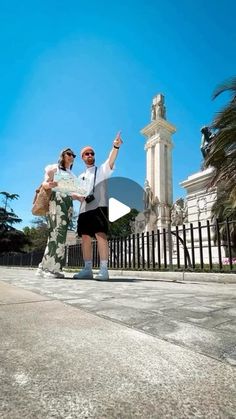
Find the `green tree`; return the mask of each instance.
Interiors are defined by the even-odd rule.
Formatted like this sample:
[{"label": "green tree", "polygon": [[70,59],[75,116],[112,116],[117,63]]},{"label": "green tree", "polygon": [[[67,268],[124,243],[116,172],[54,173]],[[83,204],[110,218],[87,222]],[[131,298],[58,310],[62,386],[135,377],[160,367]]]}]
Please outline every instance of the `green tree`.
[{"label": "green tree", "polygon": [[130,235],[132,232],[131,227],[131,223],[139,213],[136,209],[132,209],[130,212],[116,221],[112,223],[109,223],[109,232],[108,236],[109,238],[116,237],[124,237]]},{"label": "green tree", "polygon": [[[25,234],[29,241],[29,243],[25,248],[24,250],[28,252],[31,251],[41,251],[45,249],[47,243],[48,235],[48,230],[47,221],[46,217],[41,216],[43,217],[35,217],[32,223],[34,225],[31,227],[24,227],[23,230]],[[68,230],[75,230],[77,226],[77,221],[78,215],[74,213],[74,214],[69,225]]]},{"label": "green tree", "polygon": [[9,207],[8,201],[10,200],[11,201],[19,198],[19,195],[15,194],[10,194],[7,192],[0,192],[0,196],[1,194],[3,196],[2,200],[3,204],[4,205],[0,207],[0,231],[8,231],[12,229],[12,225],[15,223],[20,223],[22,220],[14,213],[13,209]]},{"label": "green tree", "polygon": [[3,197],[2,201],[4,206],[0,206],[0,253],[9,252],[17,252],[22,251],[24,247],[28,242],[27,238],[23,232],[16,229],[12,226],[16,223],[20,223],[22,220],[14,213],[13,209],[9,207],[9,203],[8,202],[18,198],[20,196],[16,194],[10,194],[7,192],[0,192]]},{"label": "green tree", "polygon": [[46,219],[45,217],[37,217],[33,222],[34,226],[32,227],[25,227],[23,230],[25,234],[28,239],[29,243],[25,248],[26,251],[41,251],[45,249],[47,241],[48,235],[48,231]]}]

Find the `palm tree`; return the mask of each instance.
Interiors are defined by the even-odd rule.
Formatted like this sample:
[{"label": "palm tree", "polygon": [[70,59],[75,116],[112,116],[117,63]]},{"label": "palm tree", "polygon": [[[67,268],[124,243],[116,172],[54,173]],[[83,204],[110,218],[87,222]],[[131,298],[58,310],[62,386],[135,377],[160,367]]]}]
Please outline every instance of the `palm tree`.
[{"label": "palm tree", "polygon": [[208,152],[205,158],[205,168],[210,166],[214,169],[210,187],[217,187],[217,198],[212,208],[212,220],[218,219],[220,223],[220,230],[222,239],[226,237],[226,226],[225,221],[228,220],[230,224],[229,225],[230,240],[234,248],[236,248],[236,230],[235,226],[236,214],[236,76],[217,87],[213,94],[213,100],[226,91],[230,93],[230,99],[227,105],[219,112],[216,115],[211,126],[214,133]]},{"label": "palm tree", "polygon": [[[220,240],[226,243],[230,241],[234,257],[236,254],[236,208],[232,206],[232,202],[229,198],[225,190],[223,189],[219,190],[218,188],[217,198],[211,209],[212,214],[212,218],[215,224],[218,219],[219,224]],[[214,241],[217,242],[216,223],[214,230],[213,228],[214,234]],[[228,253],[227,248],[225,253]],[[228,229],[226,228],[228,223]],[[227,219],[227,224],[225,223]],[[229,237],[227,236],[229,232]]]},{"label": "palm tree", "polygon": [[215,134],[211,142],[210,147],[205,160],[205,165],[206,167],[210,166],[214,168],[213,177],[211,182],[211,186],[219,186],[223,185],[228,198],[231,202],[233,207],[236,207],[236,76],[216,88],[213,94],[213,99],[217,98],[218,96],[227,91],[231,93],[231,97],[229,102],[221,111],[216,114],[211,127]]}]

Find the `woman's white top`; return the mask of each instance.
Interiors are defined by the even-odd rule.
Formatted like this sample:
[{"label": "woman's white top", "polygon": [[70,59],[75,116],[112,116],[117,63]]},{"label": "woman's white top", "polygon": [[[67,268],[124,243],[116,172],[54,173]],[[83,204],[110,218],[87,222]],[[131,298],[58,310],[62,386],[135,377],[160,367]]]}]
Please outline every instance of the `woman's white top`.
[{"label": "woman's white top", "polygon": [[[45,171],[44,182],[54,181],[54,175],[57,174],[62,174],[63,176],[63,177],[67,176],[70,178],[75,179],[76,177],[72,172],[70,169],[63,170],[58,167],[58,164],[50,164],[52,165],[48,165],[45,167]],[[62,194],[65,192],[60,191],[58,191],[56,192]]]}]

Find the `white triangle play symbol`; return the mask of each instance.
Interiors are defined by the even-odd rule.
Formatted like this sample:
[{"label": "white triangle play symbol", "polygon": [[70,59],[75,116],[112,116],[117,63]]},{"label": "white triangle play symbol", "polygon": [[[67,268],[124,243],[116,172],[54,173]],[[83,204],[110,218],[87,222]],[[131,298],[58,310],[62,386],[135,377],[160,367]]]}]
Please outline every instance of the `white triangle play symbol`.
[{"label": "white triangle play symbol", "polygon": [[127,214],[131,211],[131,208],[119,201],[114,198],[110,198],[109,201],[109,221],[112,222],[113,222]]}]

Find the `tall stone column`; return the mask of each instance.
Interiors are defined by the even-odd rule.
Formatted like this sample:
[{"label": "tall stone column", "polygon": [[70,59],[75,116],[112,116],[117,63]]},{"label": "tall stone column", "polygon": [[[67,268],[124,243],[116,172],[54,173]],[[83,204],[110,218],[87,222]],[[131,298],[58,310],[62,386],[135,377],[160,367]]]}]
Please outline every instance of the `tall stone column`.
[{"label": "tall stone column", "polygon": [[[170,211],[173,201],[172,167],[172,151],[173,145],[172,138],[172,134],[176,132],[176,127],[166,120],[166,112],[164,104],[164,96],[160,94],[153,98],[151,114],[151,122],[141,130],[141,134],[145,136],[146,140],[145,146],[146,154],[146,180],[151,189],[153,203],[158,202],[158,208],[156,208],[156,212],[157,216],[156,225],[157,228],[164,228],[170,221]],[[150,225],[146,228],[150,230],[154,227]]]}]

